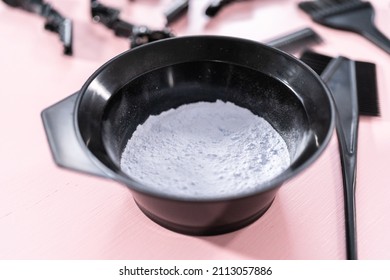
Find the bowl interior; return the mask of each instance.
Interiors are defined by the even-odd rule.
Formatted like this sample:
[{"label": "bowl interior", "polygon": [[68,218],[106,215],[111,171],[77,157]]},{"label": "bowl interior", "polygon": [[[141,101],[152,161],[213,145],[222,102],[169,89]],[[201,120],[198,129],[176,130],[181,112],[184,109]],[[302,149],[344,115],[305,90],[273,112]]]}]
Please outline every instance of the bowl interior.
[{"label": "bowl interior", "polygon": [[228,101],[248,109],[257,115],[266,119],[285,140],[290,154],[291,166],[279,176],[278,184],[297,173],[317,157],[329,141],[333,126],[333,113],[330,95],[318,76],[306,66],[293,57],[274,49],[255,42],[234,38],[210,36],[194,36],[163,40],[134,49],[115,58],[99,69],[86,83],[82,89],[75,117],[82,140],[87,148],[102,164],[115,172],[119,180],[130,186],[138,185],[120,170],[121,155],[128,141],[139,124],[143,123],[148,117],[181,105],[201,101]]},{"label": "bowl interior", "polygon": [[105,109],[103,120],[102,135],[105,148],[116,168],[119,169],[121,155],[128,141],[139,124],[143,123],[150,115],[157,115],[162,112],[181,105],[201,101],[207,101],[212,102],[218,100],[229,101],[237,105],[248,109],[257,115],[267,120],[279,133],[287,144],[292,162],[297,162],[304,150],[308,148],[309,121],[304,107],[297,95],[283,83],[258,71],[233,64],[211,61],[199,61],[182,63],[156,69],[134,79],[119,90],[109,101]]}]

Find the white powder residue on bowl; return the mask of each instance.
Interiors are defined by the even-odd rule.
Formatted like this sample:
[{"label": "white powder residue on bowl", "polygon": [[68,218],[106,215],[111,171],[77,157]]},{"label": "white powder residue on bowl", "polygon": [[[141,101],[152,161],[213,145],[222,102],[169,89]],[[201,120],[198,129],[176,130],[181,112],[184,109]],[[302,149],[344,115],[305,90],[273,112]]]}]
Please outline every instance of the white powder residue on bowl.
[{"label": "white powder residue on bowl", "polygon": [[121,158],[121,168],[124,172],[150,189],[175,196],[190,198],[196,197],[219,198],[249,191],[264,182],[268,181],[281,173],[289,167],[290,161],[289,153],[285,142],[266,120],[255,115],[247,109],[241,108],[229,102],[218,101],[213,103],[207,102],[200,102],[181,106],[176,109],[172,109],[155,116],[150,116],[143,125],[139,125],[128,142]]}]

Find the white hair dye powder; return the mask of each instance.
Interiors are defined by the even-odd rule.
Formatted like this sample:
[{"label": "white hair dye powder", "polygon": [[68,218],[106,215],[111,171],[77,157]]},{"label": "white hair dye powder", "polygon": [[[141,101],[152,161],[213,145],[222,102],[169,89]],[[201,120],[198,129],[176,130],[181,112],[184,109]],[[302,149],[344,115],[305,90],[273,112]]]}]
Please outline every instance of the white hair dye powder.
[{"label": "white hair dye powder", "polygon": [[191,198],[221,198],[250,191],[259,185],[274,178],[288,168],[290,164],[290,158],[287,146],[283,139],[267,121],[246,109],[229,102],[216,101],[216,102],[200,102],[180,106],[176,109],[172,109],[155,116],[150,116],[143,125],[139,125],[128,142],[121,158],[121,169],[131,177],[143,184],[146,188],[178,197]]}]

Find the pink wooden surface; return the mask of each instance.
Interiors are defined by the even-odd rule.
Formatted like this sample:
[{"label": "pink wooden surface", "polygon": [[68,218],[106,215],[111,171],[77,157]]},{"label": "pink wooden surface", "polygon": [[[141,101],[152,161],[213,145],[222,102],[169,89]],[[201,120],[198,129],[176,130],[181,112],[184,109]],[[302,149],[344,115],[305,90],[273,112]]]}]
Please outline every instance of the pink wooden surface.
[{"label": "pink wooden surface", "polygon": [[[144,216],[136,206],[128,189],[114,182],[61,169],[53,163],[40,117],[42,110],[79,89],[88,77],[104,62],[128,48],[128,41],[114,36],[112,32],[90,21],[89,1],[69,0],[51,0],[50,2],[64,14],[74,19],[74,57],[62,56],[62,47],[56,35],[43,30],[43,19],[9,7],[0,1],[0,37],[1,43],[0,62],[1,91],[0,198],[0,259],[341,259],[345,258],[344,226],[342,186],[337,140],[335,136],[319,160],[304,172],[283,186],[270,210],[252,225],[233,233],[210,237],[191,237],[169,231],[157,225]],[[314,23],[296,7],[297,0],[253,0],[232,5],[224,10],[213,21],[202,15],[208,1],[192,0],[188,17],[173,26],[176,35],[209,34],[229,35],[261,41],[307,26],[313,27],[326,41],[315,50],[331,55],[343,55],[355,59],[371,61],[377,63],[379,96],[382,110],[382,118],[360,118],[357,191],[359,255],[361,259],[390,259],[390,172],[389,168],[390,150],[390,56],[357,35],[320,26]],[[169,0],[103,1],[122,9],[122,17],[130,21],[158,28],[165,23],[161,13]],[[376,9],[376,23],[390,37],[390,2],[381,0],[372,1]]]}]

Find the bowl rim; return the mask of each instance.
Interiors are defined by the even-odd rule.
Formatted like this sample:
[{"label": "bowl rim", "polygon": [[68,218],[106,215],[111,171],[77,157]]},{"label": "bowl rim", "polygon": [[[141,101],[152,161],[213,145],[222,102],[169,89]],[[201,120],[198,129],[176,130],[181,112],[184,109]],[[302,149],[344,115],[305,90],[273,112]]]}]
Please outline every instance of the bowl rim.
[{"label": "bowl rim", "polygon": [[[238,37],[215,35],[197,35],[193,36],[185,36],[169,38],[157,41],[132,49],[126,51],[112,58],[101,66],[89,77],[80,90],[76,100],[73,115],[73,122],[77,139],[82,149],[89,159],[104,173],[103,177],[116,181],[123,184],[131,190],[150,196],[177,201],[190,202],[218,202],[230,200],[234,200],[256,195],[277,189],[288,180],[300,173],[316,161],[324,151],[328,145],[334,132],[335,124],[335,110],[332,97],[329,89],[316,72],[304,63],[292,55],[285,52],[256,41]],[[189,40],[194,40],[205,39],[212,40],[219,39],[219,40],[233,41],[245,44],[255,44],[267,49],[299,64],[309,72],[314,80],[315,78],[323,88],[323,92],[329,101],[329,111],[330,117],[328,130],[324,140],[318,148],[307,160],[292,171],[290,167],[272,179],[254,187],[251,190],[234,194],[215,197],[185,197],[168,193],[159,192],[152,188],[145,187],[145,185],[122,172],[115,172],[98,159],[87,146],[82,137],[78,122],[78,116],[81,100],[86,93],[89,86],[94,80],[101,73],[115,61],[130,53],[135,53],[139,51],[154,47],[155,45],[164,44],[168,41],[177,40]]]}]

